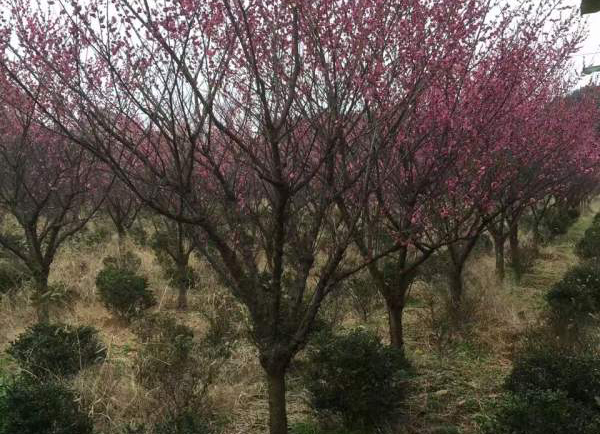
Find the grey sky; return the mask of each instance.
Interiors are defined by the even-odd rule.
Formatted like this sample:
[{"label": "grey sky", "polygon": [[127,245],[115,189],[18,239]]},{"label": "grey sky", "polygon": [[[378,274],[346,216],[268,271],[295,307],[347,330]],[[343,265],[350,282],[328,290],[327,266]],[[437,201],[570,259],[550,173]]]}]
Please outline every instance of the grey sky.
[{"label": "grey sky", "polygon": [[[580,48],[579,55],[574,58],[576,68],[580,71],[585,63],[586,66],[595,65],[600,65],[600,13],[590,15],[586,16],[585,20],[587,23],[589,34],[586,40]],[[564,2],[573,5],[579,5],[581,0],[567,0]],[[589,76],[582,79],[582,84],[589,82],[590,78]],[[595,74],[594,79],[596,82],[600,81],[600,74]]]}]

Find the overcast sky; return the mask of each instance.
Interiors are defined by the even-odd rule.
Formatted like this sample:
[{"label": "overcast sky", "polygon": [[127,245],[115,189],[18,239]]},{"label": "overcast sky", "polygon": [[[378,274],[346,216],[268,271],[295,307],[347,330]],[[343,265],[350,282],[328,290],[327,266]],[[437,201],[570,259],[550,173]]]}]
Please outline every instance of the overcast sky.
[{"label": "overcast sky", "polygon": [[[581,47],[579,51],[580,55],[575,57],[575,62],[576,68],[580,71],[585,63],[586,66],[593,65],[600,65],[600,13],[589,15],[587,15],[586,18],[589,35],[587,39]],[[565,3],[580,5],[580,0],[565,0]],[[595,74],[594,78],[596,82],[600,81],[600,74]],[[589,80],[589,75],[587,78],[583,78],[582,82],[587,83]]]}]

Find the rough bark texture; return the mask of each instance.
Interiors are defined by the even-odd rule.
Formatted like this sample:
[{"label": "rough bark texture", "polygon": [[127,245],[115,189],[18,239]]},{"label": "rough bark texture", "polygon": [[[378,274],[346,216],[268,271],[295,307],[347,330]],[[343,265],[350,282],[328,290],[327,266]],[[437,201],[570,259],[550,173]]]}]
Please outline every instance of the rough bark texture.
[{"label": "rough bark texture", "polygon": [[532,233],[533,234],[532,239],[532,245],[536,250],[537,251],[539,247],[542,242],[542,236],[540,232],[539,225],[540,227],[540,222],[536,219],[533,224]]},{"label": "rough bark texture", "polygon": [[40,272],[35,278],[35,282],[38,299],[38,303],[36,307],[36,311],[37,317],[39,323],[48,323],[50,320],[49,304],[44,300],[44,296],[48,291],[48,273]]},{"label": "rough bark texture", "polygon": [[450,245],[448,248],[451,260],[448,272],[448,283],[450,295],[451,309],[451,324],[455,331],[461,327],[463,319],[463,297],[464,289],[463,274],[466,263],[476,244],[478,238],[481,232],[478,232],[478,234],[467,241]]},{"label": "rough bark texture", "polygon": [[512,266],[514,270],[516,282],[519,283],[523,273],[523,270],[520,255],[520,250],[518,232],[518,225],[515,221],[515,223],[511,225],[510,230],[509,240],[511,256]]},{"label": "rough bark texture", "polygon": [[188,304],[187,297],[188,289],[187,272],[186,274],[187,266],[187,259],[185,265],[177,264],[178,268],[177,287],[178,292],[177,307],[178,310],[187,310]]},{"label": "rough bark texture", "polygon": [[495,266],[495,272],[497,277],[499,281],[503,281],[505,277],[505,256],[504,241],[505,241],[503,237],[499,237],[493,236],[494,241],[495,261],[496,259]]},{"label": "rough bark texture", "polygon": [[266,374],[269,408],[269,434],[288,434],[288,429],[286,405],[286,386],[285,377],[286,367],[278,366],[274,367],[264,367]]},{"label": "rough bark texture", "polygon": [[392,346],[403,351],[404,344],[403,333],[403,321],[404,301],[402,296],[402,300],[397,302],[390,302],[386,299],[386,304],[388,312],[390,343]]},{"label": "rough bark texture", "polygon": [[452,312],[451,313],[451,317],[452,325],[455,330],[460,328],[462,320],[461,310],[462,312],[463,286],[463,264],[455,264],[449,274],[449,282],[451,305]]}]

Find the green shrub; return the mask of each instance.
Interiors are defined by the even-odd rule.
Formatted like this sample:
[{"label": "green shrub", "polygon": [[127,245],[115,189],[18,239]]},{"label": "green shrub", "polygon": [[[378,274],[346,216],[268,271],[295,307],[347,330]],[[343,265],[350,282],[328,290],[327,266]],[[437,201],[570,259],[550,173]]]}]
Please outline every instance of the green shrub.
[{"label": "green shrub", "polygon": [[557,321],[557,325],[565,330],[568,327],[579,327],[594,321],[594,315],[600,312],[600,264],[590,263],[581,264],[574,267],[566,273],[562,280],[555,284],[546,295],[545,297],[551,309],[553,319]]},{"label": "green shrub", "polygon": [[0,393],[0,434],[91,434],[93,430],[92,422],[87,415],[79,409],[73,392],[61,385],[51,382],[41,382],[35,383],[25,378],[16,380],[4,387],[4,393]]},{"label": "green shrub", "polygon": [[143,424],[130,423],[121,429],[121,434],[211,434],[216,432],[206,420],[206,419],[192,411],[186,411],[178,415],[170,416],[159,422],[152,424]]},{"label": "green shrub", "polygon": [[556,206],[549,209],[542,221],[542,226],[551,238],[561,235],[566,234],[571,226],[574,224],[579,216],[579,211],[575,208],[569,207],[564,205],[562,206]]},{"label": "green shrub", "polygon": [[514,363],[512,372],[508,377],[505,384],[506,389],[514,393],[526,394],[530,392],[554,390],[564,392],[568,398],[592,407],[597,406],[596,397],[600,397],[600,359],[596,356],[588,354],[576,355],[549,349],[540,349],[536,351],[531,351],[517,358]]},{"label": "green shrub", "polygon": [[578,355],[562,351],[551,346],[542,344],[538,347],[527,351],[515,360],[513,370],[507,379],[505,385],[507,392],[498,403],[493,416],[484,426],[484,432],[492,434],[591,434],[600,432],[600,358],[593,354],[586,353]]},{"label": "green shrub", "polygon": [[581,211],[578,207],[570,206],[568,207],[567,208],[567,214],[572,221],[575,222],[581,215]]},{"label": "green shrub", "polygon": [[575,250],[575,252],[580,258],[585,259],[600,258],[600,223],[594,223],[585,231],[583,236],[577,244]]},{"label": "green shrub", "polygon": [[308,388],[312,395],[314,409],[341,415],[348,427],[372,426],[384,421],[395,413],[405,394],[405,383],[409,366],[400,351],[382,344],[380,340],[374,333],[360,329],[356,329],[345,335],[332,337],[326,336],[316,340],[308,352],[308,365],[305,375]]},{"label": "green shrub", "polygon": [[156,399],[162,403],[169,414],[181,414],[191,409],[203,409],[206,403],[206,389],[216,373],[219,365],[209,352],[204,352],[201,343],[194,339],[194,334],[191,328],[177,322],[173,317],[163,314],[154,314],[143,319],[135,325],[134,331],[143,345],[137,356],[136,365],[136,377],[140,384],[149,390]]},{"label": "green shrub", "polygon": [[299,423],[295,423],[290,425],[289,430],[290,434],[365,434],[365,430],[352,430],[344,428],[325,429],[320,426],[316,423],[310,422],[301,422]]},{"label": "green shrub", "polygon": [[498,404],[493,418],[483,426],[483,432],[491,434],[596,434],[600,431],[600,415],[597,409],[586,407],[567,397],[565,393],[560,391],[544,390],[535,392],[530,392],[523,394],[506,394]]},{"label": "green shrub", "polygon": [[209,434],[213,432],[209,424],[202,417],[191,411],[186,411],[186,412],[172,417],[155,425],[153,433],[156,434]]},{"label": "green shrub", "polygon": [[66,325],[56,324],[38,323],[21,334],[16,341],[12,342],[7,352],[17,361],[23,369],[37,377],[58,376],[62,377],[74,375],[81,369],[102,361],[106,355],[106,350],[103,344],[98,339],[97,332],[93,327],[83,326],[77,327]]},{"label": "green shrub", "polygon": [[135,317],[140,316],[143,312],[156,304],[156,300],[153,294],[147,287],[147,280],[130,270],[110,265],[101,270],[96,279],[96,285],[98,289],[100,298],[107,309],[123,319],[129,320]]}]

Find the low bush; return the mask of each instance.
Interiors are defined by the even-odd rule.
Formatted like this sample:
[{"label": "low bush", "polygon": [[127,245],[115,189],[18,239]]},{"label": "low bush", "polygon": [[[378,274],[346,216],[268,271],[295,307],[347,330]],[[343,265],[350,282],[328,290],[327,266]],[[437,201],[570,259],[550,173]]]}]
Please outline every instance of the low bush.
[{"label": "low bush", "polygon": [[[600,311],[600,264],[589,262],[574,267],[566,273],[562,280],[555,284],[548,292],[545,297],[551,309],[550,314],[557,332],[570,335],[581,334],[583,327],[597,322],[597,315]],[[570,340],[574,336],[564,336]]]},{"label": "low bush", "polygon": [[126,268],[121,268],[110,264],[98,273],[96,280],[96,285],[98,289],[100,298],[107,309],[123,319],[128,320],[140,316],[143,312],[156,304],[156,300],[152,292],[147,288],[147,279]]},{"label": "low bush", "polygon": [[511,374],[507,378],[505,385],[506,389],[514,393],[524,393],[553,390],[566,393],[567,397],[588,406],[593,407],[597,405],[597,397],[600,397],[600,357],[590,354],[575,355],[549,348],[541,348],[534,351],[529,351],[515,360]]},{"label": "low bush", "polygon": [[34,382],[27,378],[19,378],[4,386],[0,396],[0,434],[91,434],[93,430],[93,424],[89,417],[79,409],[76,398],[73,392],[63,386],[53,382]]},{"label": "low bush", "polygon": [[548,233],[550,238],[557,237],[555,236],[566,234],[569,229],[576,221],[579,216],[579,212],[576,208],[565,206],[555,206],[548,210],[542,222],[543,229]]},{"label": "low bush", "polygon": [[311,393],[313,406],[318,411],[329,412],[341,416],[348,427],[360,427],[375,426],[394,415],[405,395],[409,365],[399,350],[383,345],[378,336],[366,330],[356,329],[342,336],[325,336],[316,339],[308,352],[308,362],[305,377],[308,389]]},{"label": "low bush", "polygon": [[28,329],[18,337],[16,341],[12,342],[7,351],[18,362],[22,369],[38,378],[53,376],[65,377],[74,375],[82,369],[102,361],[106,355],[106,348],[98,338],[97,332],[93,327],[83,326],[78,327],[59,324],[38,323]]},{"label": "low bush", "polygon": [[583,237],[579,241],[576,246],[575,252],[580,258],[585,259],[589,259],[600,258],[600,223],[594,222],[584,233]]},{"label": "low bush", "polygon": [[215,431],[208,421],[203,417],[191,411],[186,411],[181,414],[168,417],[160,421],[153,424],[143,423],[130,423],[122,428],[119,433],[124,434],[213,434]]},{"label": "low bush", "polygon": [[600,408],[598,400],[600,396],[600,359],[597,355],[590,353],[577,354],[564,351],[550,345],[542,344],[527,350],[515,360],[513,369],[505,384],[506,393],[498,404],[493,417],[484,426],[484,432],[492,434],[591,434],[600,432]]},{"label": "low bush", "polygon": [[214,431],[204,418],[193,412],[189,411],[172,417],[155,425],[153,432],[155,434],[212,434]]},{"label": "low bush", "polygon": [[137,356],[136,365],[136,377],[140,384],[149,390],[155,399],[160,402],[166,415],[180,415],[192,409],[199,410],[206,408],[206,391],[218,369],[219,365],[211,352],[205,352],[201,342],[194,338],[194,332],[189,327],[178,323],[173,317],[162,314],[155,314],[141,320],[134,326],[134,331],[143,345]]},{"label": "low bush", "polygon": [[565,393],[560,391],[545,391],[530,392],[522,394],[507,394],[497,405],[494,417],[483,425],[483,432],[487,434],[596,434],[600,431],[600,415],[597,409],[583,406],[568,397]]},{"label": "low bush", "polygon": [[354,430],[343,428],[335,428],[329,429],[319,426],[319,424],[311,422],[301,422],[297,423],[291,424],[289,430],[290,434],[365,434],[365,430]]}]

